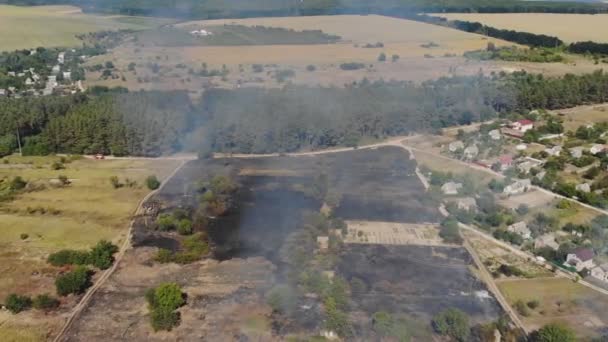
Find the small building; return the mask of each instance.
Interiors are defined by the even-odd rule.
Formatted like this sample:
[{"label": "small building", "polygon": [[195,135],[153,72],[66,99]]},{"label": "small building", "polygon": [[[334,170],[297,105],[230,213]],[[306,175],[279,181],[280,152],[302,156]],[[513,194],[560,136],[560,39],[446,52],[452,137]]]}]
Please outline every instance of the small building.
[{"label": "small building", "polygon": [[451,142],[448,146],[448,150],[451,152],[455,152],[464,149],[464,144],[462,141],[458,140],[458,141]]},{"label": "small building", "polygon": [[12,77],[16,77],[16,73],[11,71],[10,70],[7,74],[7,75]]},{"label": "small building", "polygon": [[528,179],[520,179],[522,180],[518,180],[511,184],[505,187],[503,191],[505,194],[512,195],[519,194],[528,191],[531,186],[531,181]]},{"label": "small building", "polygon": [[327,236],[318,236],[317,239],[317,243],[320,250],[327,250],[329,246],[329,237]]},{"label": "small building", "polygon": [[589,183],[583,183],[581,184],[577,184],[575,188],[578,192],[579,191],[587,193],[591,192],[591,187]]},{"label": "small building", "polygon": [[442,193],[446,195],[454,195],[458,194],[458,191],[462,188],[462,184],[460,183],[452,182],[448,182],[444,184],[443,184],[441,188]]},{"label": "small building", "polygon": [[0,96],[6,96],[7,94],[7,93],[6,89],[0,89]]},{"label": "small building", "polygon": [[493,140],[499,140],[501,139],[501,135],[500,130],[496,129],[495,129],[488,132],[488,136]]},{"label": "small building", "polygon": [[63,72],[63,77],[64,79],[69,81],[70,79],[71,81],[71,72],[67,71],[65,72]]},{"label": "small building", "polygon": [[27,86],[31,86],[35,84],[35,83],[32,79],[28,77],[25,81],[25,85]]},{"label": "small building", "polygon": [[574,158],[580,158],[582,157],[584,148],[579,146],[580,147],[575,147],[570,149],[570,155]]},{"label": "small building", "polygon": [[527,157],[517,164],[517,169],[521,172],[526,174],[530,172],[532,168],[537,167],[543,164],[543,161],[536,159],[528,157]]},{"label": "small building", "polygon": [[190,34],[199,37],[203,37],[212,35],[212,32],[208,31],[204,29],[199,29],[201,30],[195,30],[190,32]]},{"label": "small building", "polygon": [[465,210],[475,210],[477,207],[476,201],[474,198],[470,197],[462,197],[464,198],[460,198],[456,201],[458,209]]},{"label": "small building", "polygon": [[589,150],[590,153],[594,155],[595,155],[602,152],[606,149],[605,145],[601,144],[594,144]]},{"label": "small building", "polygon": [[59,65],[55,65],[54,67],[53,65],[51,72],[53,75],[57,75],[60,72],[61,68]]},{"label": "small building", "polygon": [[474,144],[465,148],[463,153],[465,158],[468,159],[473,159],[478,155],[479,151],[478,147]]},{"label": "small building", "polygon": [[527,225],[525,221],[522,221],[515,223],[507,227],[507,231],[520,235],[522,238],[526,239],[530,239],[531,237],[531,232]]},{"label": "small building", "polygon": [[57,60],[58,64],[64,64],[65,60],[65,52],[60,52],[58,55],[58,56]]},{"label": "small building", "polygon": [[559,244],[555,241],[555,236],[556,235],[548,233],[550,234],[545,234],[536,238],[534,242],[534,248],[537,249],[541,248],[548,247],[554,250],[556,250],[559,248]]},{"label": "small building", "polygon": [[524,143],[516,145],[516,150],[518,151],[522,151],[526,150],[528,146],[525,144]]},{"label": "small building", "polygon": [[513,129],[522,133],[524,133],[534,128],[534,122],[531,120],[526,119],[522,119],[511,123],[510,127]]},{"label": "small building", "polygon": [[510,155],[502,155],[504,156],[500,156],[499,161],[501,171],[505,171],[506,170],[513,166],[513,157]]},{"label": "small building", "polygon": [[550,156],[558,156],[560,155],[562,150],[562,146],[558,145],[557,145],[550,148],[545,149],[545,152]]},{"label": "small building", "polygon": [[606,263],[591,269],[591,276],[599,280],[604,282],[608,282],[608,263]]},{"label": "small building", "polygon": [[592,249],[586,248],[579,248],[567,255],[566,265],[571,266],[575,268],[577,272],[587,269],[591,270],[594,266],[593,259],[595,255]]}]

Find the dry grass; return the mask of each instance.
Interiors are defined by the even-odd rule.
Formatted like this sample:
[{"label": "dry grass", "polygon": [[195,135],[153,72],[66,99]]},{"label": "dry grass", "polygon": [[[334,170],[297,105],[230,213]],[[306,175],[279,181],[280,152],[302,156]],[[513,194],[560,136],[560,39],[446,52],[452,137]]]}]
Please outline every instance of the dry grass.
[{"label": "dry grass", "polygon": [[600,293],[565,278],[540,278],[536,279],[499,281],[498,286],[507,299],[512,304],[519,300],[526,302],[532,300],[537,300],[541,303],[537,309],[531,310],[531,314],[527,317],[521,317],[525,324],[531,329],[536,329],[545,324],[556,321],[560,321],[574,329],[580,337],[596,335],[599,329],[606,326],[607,313],[605,309],[608,305],[608,297]]},{"label": "dry grass", "polygon": [[581,14],[516,13],[498,14],[473,14],[457,13],[443,14],[436,15],[450,19],[482,22],[484,24],[502,29],[507,29],[556,36],[567,42],[586,41],[590,40],[598,42],[608,42],[608,14],[587,15]]},{"label": "dry grass", "polygon": [[0,49],[4,51],[42,46],[48,47],[69,46],[78,46],[82,43],[74,37],[78,34],[110,29],[114,30],[123,28],[136,29],[142,29],[154,26],[167,20],[151,19],[134,19],[117,16],[103,16],[83,14],[79,8],[71,6],[47,6],[23,7],[0,5]]},{"label": "dry grass", "polygon": [[[84,249],[94,245],[99,239],[105,239],[120,243],[124,238],[131,216],[139,201],[149,191],[144,185],[145,178],[154,173],[161,179],[170,173],[176,165],[177,161],[151,160],[111,160],[99,161],[84,159],[67,164],[64,170],[51,170],[50,163],[60,158],[53,157],[23,158],[10,157],[11,164],[0,164],[0,178],[10,179],[18,175],[33,184],[43,185],[45,189],[22,193],[13,201],[0,203],[0,219],[3,223],[3,230],[0,236],[0,245],[2,249],[0,271],[3,275],[0,285],[0,299],[12,292],[53,292],[51,287],[38,285],[53,283],[38,275],[53,273],[44,262],[49,253],[64,248]],[[137,182],[137,187],[114,189],[108,180],[112,176],[117,176],[123,181],[128,178]],[[65,175],[72,181],[71,185],[64,187],[52,186],[51,179],[56,179],[59,175]],[[32,213],[34,208],[44,209],[46,213]],[[27,239],[21,239],[20,234],[28,234]]]},{"label": "dry grass", "polygon": [[566,130],[575,131],[578,127],[590,124],[608,121],[608,104],[601,105],[593,105],[581,106],[568,109],[555,111],[554,113],[563,119],[563,124]]}]

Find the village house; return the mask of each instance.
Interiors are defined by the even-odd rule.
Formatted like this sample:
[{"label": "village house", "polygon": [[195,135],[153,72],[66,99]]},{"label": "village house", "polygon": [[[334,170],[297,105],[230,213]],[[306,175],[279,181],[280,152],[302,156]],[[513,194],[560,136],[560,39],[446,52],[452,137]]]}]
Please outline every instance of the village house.
[{"label": "village house", "polygon": [[497,129],[495,129],[488,132],[488,136],[493,140],[500,140],[501,136],[501,134],[499,130]]},{"label": "village house", "polygon": [[523,151],[527,149],[527,145],[522,143],[523,144],[520,144],[516,145],[516,150],[519,151]]},{"label": "village house", "polygon": [[557,145],[550,148],[545,149],[545,152],[550,156],[559,156],[561,152],[563,146]]},{"label": "village house", "polygon": [[10,70],[7,74],[8,76],[15,77],[16,75],[16,73],[11,71]]},{"label": "village house", "polygon": [[522,119],[511,123],[509,128],[511,128],[522,133],[524,133],[534,128],[534,122],[531,120],[526,119]]},{"label": "village house", "polygon": [[329,237],[327,236],[318,236],[317,239],[317,243],[320,250],[327,250],[329,246]]},{"label": "village house", "polygon": [[64,64],[65,60],[65,52],[62,52],[58,54],[58,56],[57,60],[58,64]]},{"label": "village house", "polygon": [[463,142],[458,140],[458,141],[451,142],[448,146],[448,150],[451,152],[456,152],[456,151],[464,149],[464,144]]},{"label": "village house", "polygon": [[577,184],[575,188],[578,192],[579,191],[587,193],[591,192],[591,187],[589,183],[583,183],[581,184]]},{"label": "village house", "polygon": [[559,248],[559,244],[556,242],[554,234],[548,233],[550,234],[545,234],[536,238],[534,242],[534,248],[537,249],[541,248],[548,247],[554,250],[556,250]]},{"label": "village house", "polygon": [[60,74],[59,73],[61,69],[59,65],[56,65],[52,67],[51,73],[54,75]]},{"label": "village house", "polygon": [[530,239],[531,237],[531,232],[530,230],[527,226],[526,222],[522,221],[515,223],[507,227],[507,231],[520,235],[522,238],[526,239]]},{"label": "village house", "polygon": [[513,157],[510,155],[504,155],[499,158],[500,170],[503,171],[504,171],[508,169],[513,166]]},{"label": "village house", "polygon": [[512,195],[519,194],[528,191],[528,190],[531,186],[531,181],[528,179],[520,179],[522,180],[518,180],[511,184],[505,187],[503,191],[505,194]]},{"label": "village house", "polygon": [[473,159],[478,155],[479,151],[478,147],[474,144],[470,146],[466,147],[463,153],[465,158],[468,159]]},{"label": "village house", "polygon": [[465,210],[473,210],[477,208],[476,200],[474,198],[470,197],[462,197],[464,198],[459,198],[457,201],[457,205],[458,209]]},{"label": "village house", "polygon": [[71,81],[71,72],[67,71],[68,72],[63,72],[63,75],[64,79],[69,81],[70,79]]},{"label": "village house", "polygon": [[199,37],[203,37],[212,35],[212,32],[208,31],[204,29],[199,29],[201,30],[195,30],[190,32],[190,34]]},{"label": "village house", "polygon": [[570,155],[574,158],[581,158],[583,154],[583,147],[578,146],[580,147],[575,147],[570,149]]},{"label": "village house", "polygon": [[462,189],[462,184],[460,183],[452,182],[448,182],[444,184],[443,184],[441,188],[442,193],[446,195],[454,195],[458,194],[458,190]]},{"label": "village house", "polygon": [[523,159],[520,159],[524,161],[519,162],[517,165],[517,169],[521,172],[526,174],[529,173],[532,168],[537,167],[543,164],[543,161],[536,159],[528,157],[527,157]]},{"label": "village house", "polygon": [[6,96],[7,94],[6,90],[4,89],[0,89],[0,96]]},{"label": "village house", "polygon": [[27,86],[31,86],[34,85],[35,82],[30,78],[28,77],[25,81],[25,85]]},{"label": "village house", "polygon": [[593,259],[595,255],[592,249],[586,248],[579,248],[567,255],[566,264],[567,266],[571,266],[575,268],[578,273],[584,269],[592,269],[594,266]]},{"label": "village house", "polygon": [[589,150],[591,154],[595,155],[604,151],[605,149],[605,145],[601,144],[594,144]]},{"label": "village house", "polygon": [[608,263],[607,263],[596,267],[591,270],[591,276],[599,280],[604,282],[608,282]]}]

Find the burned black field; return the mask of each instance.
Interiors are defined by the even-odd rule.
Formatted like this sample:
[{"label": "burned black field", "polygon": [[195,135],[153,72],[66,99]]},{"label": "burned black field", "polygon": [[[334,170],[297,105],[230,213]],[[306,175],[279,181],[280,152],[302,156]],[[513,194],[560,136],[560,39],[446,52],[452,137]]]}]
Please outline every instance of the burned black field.
[{"label": "burned black field", "polygon": [[[163,232],[153,229],[148,219],[140,218],[134,232],[132,263],[119,271],[113,281],[137,290],[138,296],[129,301],[121,294],[112,295],[117,286],[105,290],[94,302],[93,306],[125,307],[127,318],[128,307],[143,305],[143,291],[156,283],[171,279],[181,284],[189,295],[188,305],[183,309],[181,326],[171,333],[171,338],[186,340],[196,338],[219,340],[254,338],[261,340],[282,340],[289,336],[312,336],[329,329],[352,340],[378,340],[371,318],[377,312],[387,312],[399,319],[407,332],[399,331],[398,338],[406,336],[415,340],[431,339],[430,318],[450,306],[466,312],[474,323],[491,321],[499,316],[501,310],[470,271],[471,261],[466,251],[461,247],[395,246],[344,243],[337,236],[343,234],[347,220],[413,223],[440,222],[437,205],[426,193],[415,173],[416,164],[405,150],[397,146],[309,156],[213,159],[190,162],[152,200],[161,204],[160,213],[179,209],[190,211],[200,203],[200,182],[218,174],[228,175],[239,183],[228,210],[209,221],[204,230],[209,240],[210,250],[204,261],[182,266],[171,263],[159,265],[151,258],[157,248],[179,251],[184,238],[174,232]],[[143,323],[138,322],[128,335],[133,340],[151,339]],[[88,322],[78,329],[77,339],[94,336],[94,323]],[[319,247],[318,236],[329,236],[329,246]],[[146,277],[135,277],[138,269],[145,271]],[[92,306],[87,315],[94,316]]]}]

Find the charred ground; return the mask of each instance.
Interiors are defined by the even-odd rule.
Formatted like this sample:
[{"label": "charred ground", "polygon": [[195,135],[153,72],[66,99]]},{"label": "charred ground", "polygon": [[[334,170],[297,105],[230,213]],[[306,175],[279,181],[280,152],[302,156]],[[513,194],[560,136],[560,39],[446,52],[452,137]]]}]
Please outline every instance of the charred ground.
[{"label": "charred ground", "polygon": [[[475,323],[493,320],[499,316],[500,310],[492,297],[483,297],[484,285],[470,273],[471,261],[464,249],[457,247],[390,246],[363,244],[341,244],[333,235],[340,234],[335,225],[341,219],[402,222],[438,222],[437,204],[426,194],[415,173],[416,164],[405,150],[395,147],[379,148],[301,157],[233,158],[189,162],[153,200],[161,204],[161,212],[178,208],[187,209],[198,204],[196,189],[201,180],[220,173],[234,177],[240,185],[226,214],[211,219],[207,229],[211,251],[204,260],[187,265],[159,264],[152,260],[157,247],[179,249],[183,238],[176,234],[150,230],[149,218],[139,218],[133,242],[135,246],[123,261],[118,272],[104,286],[70,332],[70,340],[99,340],[108,338],[138,340],[193,339],[220,340],[258,339],[265,340],[281,340],[289,336],[314,336],[327,327],[327,298],[314,290],[315,286],[326,286],[329,292],[341,292],[337,307],[346,313],[348,321],[347,333],[356,340],[376,339],[371,316],[378,311],[390,312],[407,326],[407,335],[421,341],[430,337],[430,317],[448,307],[457,307],[470,315]],[[181,325],[171,332],[153,333],[148,322],[144,291],[166,280],[180,283],[188,296],[188,304],[181,309]],[[293,299],[288,308],[273,306],[270,296],[280,290]],[[319,248],[316,237],[330,236],[329,248]],[[326,221],[320,218],[328,209],[332,213]]]}]

